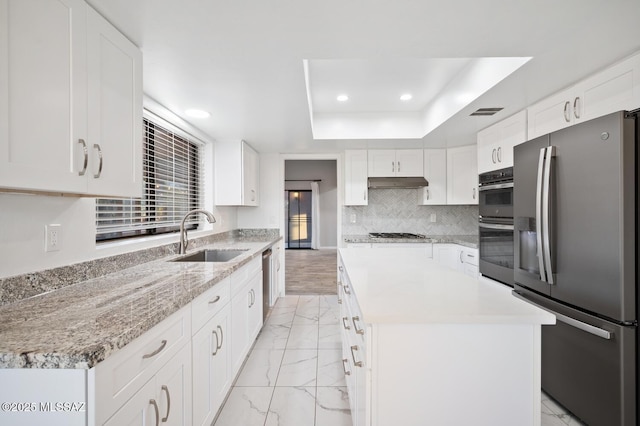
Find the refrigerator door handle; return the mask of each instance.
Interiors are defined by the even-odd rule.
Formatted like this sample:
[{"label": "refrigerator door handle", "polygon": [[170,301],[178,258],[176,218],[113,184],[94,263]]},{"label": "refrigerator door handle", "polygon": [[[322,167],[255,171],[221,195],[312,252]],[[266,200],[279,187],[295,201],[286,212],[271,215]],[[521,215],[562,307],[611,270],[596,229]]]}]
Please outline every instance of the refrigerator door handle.
[{"label": "refrigerator door handle", "polygon": [[554,284],[553,273],[551,259],[550,228],[551,213],[550,208],[550,180],[552,165],[552,158],[555,157],[555,146],[550,146],[546,148],[546,159],[545,163],[544,180],[543,186],[544,190],[542,204],[543,202],[543,239],[544,237],[543,246],[544,260],[546,275],[546,281],[550,284]]},{"label": "refrigerator door handle", "polygon": [[512,293],[514,297],[518,298],[534,306],[553,314],[557,320],[591,334],[610,341],[613,337],[614,333],[591,325],[554,311],[544,307],[532,301],[522,294],[514,290]]},{"label": "refrigerator door handle", "polygon": [[535,220],[536,242],[537,246],[536,248],[538,261],[539,265],[540,277],[542,281],[547,281],[547,276],[544,261],[542,241],[542,209],[543,187],[543,176],[545,168],[545,156],[546,148],[542,148],[540,152],[537,175],[536,194],[536,207]]}]

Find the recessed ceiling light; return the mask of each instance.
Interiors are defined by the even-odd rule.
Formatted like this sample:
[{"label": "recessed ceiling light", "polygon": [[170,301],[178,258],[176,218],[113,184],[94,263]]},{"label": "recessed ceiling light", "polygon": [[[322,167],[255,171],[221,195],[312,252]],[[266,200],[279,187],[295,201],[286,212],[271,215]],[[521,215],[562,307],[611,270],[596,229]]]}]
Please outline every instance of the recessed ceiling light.
[{"label": "recessed ceiling light", "polygon": [[337,96],[337,100],[340,102],[344,102],[348,100],[349,98],[346,94],[342,94]]},{"label": "recessed ceiling light", "polygon": [[193,118],[208,118],[210,115],[210,113],[202,110],[196,109],[187,109],[185,112],[186,115]]},{"label": "recessed ceiling light", "polygon": [[400,100],[404,101],[408,101],[412,99],[412,95],[409,93],[405,93],[400,96]]}]

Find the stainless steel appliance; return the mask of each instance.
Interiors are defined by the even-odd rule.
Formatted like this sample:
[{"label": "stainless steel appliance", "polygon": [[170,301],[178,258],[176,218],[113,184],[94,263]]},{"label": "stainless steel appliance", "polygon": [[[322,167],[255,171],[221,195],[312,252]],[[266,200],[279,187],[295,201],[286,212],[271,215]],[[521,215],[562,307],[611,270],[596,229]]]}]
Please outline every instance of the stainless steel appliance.
[{"label": "stainless steel appliance", "polygon": [[272,294],[274,290],[272,287],[272,250],[273,249],[269,248],[262,253],[262,262],[263,284],[263,321],[266,319],[272,307]]},{"label": "stainless steel appliance", "polygon": [[514,241],[513,230],[513,167],[480,174],[479,180],[479,271],[482,275],[512,286],[514,285],[513,268]]},{"label": "stainless steel appliance", "polygon": [[516,146],[514,150],[515,282],[514,295],[557,314],[557,325],[542,328],[542,388],[579,418],[591,426],[638,425],[638,316],[639,296],[637,286],[638,244],[638,170],[639,160],[637,115],[619,112],[570,127]]}]

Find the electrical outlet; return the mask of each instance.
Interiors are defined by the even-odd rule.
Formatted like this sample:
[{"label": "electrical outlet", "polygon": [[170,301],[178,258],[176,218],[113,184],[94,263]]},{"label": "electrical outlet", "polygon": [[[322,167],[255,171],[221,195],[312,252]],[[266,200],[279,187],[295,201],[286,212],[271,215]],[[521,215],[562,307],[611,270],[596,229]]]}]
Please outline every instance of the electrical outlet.
[{"label": "electrical outlet", "polygon": [[357,217],[355,213],[351,213],[350,216],[350,223],[356,223],[357,221]]},{"label": "electrical outlet", "polygon": [[437,222],[437,218],[435,213],[432,213],[430,216],[430,222],[434,223]]},{"label": "electrical outlet", "polygon": [[59,224],[51,224],[45,226],[45,251],[48,252],[59,251],[61,247],[61,240],[62,236],[61,234],[62,230],[62,226]]}]

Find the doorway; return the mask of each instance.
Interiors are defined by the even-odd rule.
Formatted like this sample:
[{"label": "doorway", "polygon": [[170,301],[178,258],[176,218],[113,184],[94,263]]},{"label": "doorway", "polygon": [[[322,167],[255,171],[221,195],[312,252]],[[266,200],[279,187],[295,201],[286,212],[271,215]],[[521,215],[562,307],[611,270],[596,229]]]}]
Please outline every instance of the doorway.
[{"label": "doorway", "polygon": [[312,190],[285,190],[285,200],[287,223],[285,229],[285,249],[311,249],[313,235],[312,194]]}]

